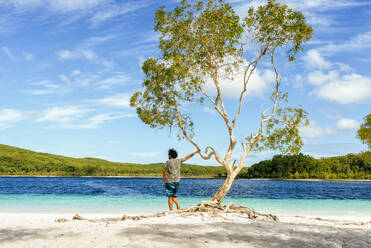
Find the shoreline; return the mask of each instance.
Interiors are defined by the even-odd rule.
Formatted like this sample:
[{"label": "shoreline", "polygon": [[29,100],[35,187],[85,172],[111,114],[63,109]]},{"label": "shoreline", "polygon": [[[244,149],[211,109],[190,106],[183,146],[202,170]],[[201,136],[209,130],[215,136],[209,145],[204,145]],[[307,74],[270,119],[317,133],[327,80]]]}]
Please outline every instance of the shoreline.
[{"label": "shoreline", "polygon": [[[36,178],[69,178],[67,177],[74,178],[158,178],[162,179],[162,176],[150,176],[152,175],[146,176],[132,176],[128,175],[120,176],[69,176],[35,175],[0,175],[0,177],[7,177],[11,178],[13,177]],[[276,178],[237,178],[234,180],[254,180],[259,181],[259,180],[282,181],[325,181],[346,182],[371,182],[371,179],[317,179],[313,178],[301,179]],[[189,179],[225,179],[225,177],[216,177],[194,176],[192,177],[182,177],[180,178]]]},{"label": "shoreline", "polygon": [[[73,216],[78,215],[88,218],[94,218],[98,219],[107,218],[120,218],[124,215],[129,216],[141,216],[143,217],[152,215],[163,212],[167,212],[166,216],[176,215],[176,211],[143,212],[144,211],[132,212],[88,212],[81,211],[69,212],[26,212],[28,211],[20,212],[12,212],[0,211],[0,219],[10,217],[16,217],[16,218],[25,216],[30,217],[34,217],[39,218],[39,217],[62,218],[68,218],[72,219]],[[324,221],[352,222],[357,223],[365,223],[370,222],[370,229],[371,227],[371,217],[367,216],[347,215],[344,216],[340,215],[318,214],[287,214],[281,213],[283,214],[272,214],[281,219],[308,219]],[[197,215],[203,216],[206,214],[200,213],[194,213]],[[268,212],[261,212],[264,214],[271,214]],[[262,218],[264,217],[258,217],[259,219]]]},{"label": "shoreline", "polygon": [[81,213],[82,220],[72,220],[75,214],[6,214],[0,213],[0,246],[9,248],[18,247],[133,247],[162,247],[166,248],[175,247],[231,247],[235,248],[258,247],[371,247],[369,236],[371,229],[371,218],[366,221],[344,221],[334,220],[318,217],[314,218],[303,216],[290,217],[280,216],[278,222],[264,216],[253,220],[237,214],[223,214],[216,216],[198,213],[186,216],[169,213],[162,217],[146,218],[138,220],[121,220],[123,215],[90,215]]}]

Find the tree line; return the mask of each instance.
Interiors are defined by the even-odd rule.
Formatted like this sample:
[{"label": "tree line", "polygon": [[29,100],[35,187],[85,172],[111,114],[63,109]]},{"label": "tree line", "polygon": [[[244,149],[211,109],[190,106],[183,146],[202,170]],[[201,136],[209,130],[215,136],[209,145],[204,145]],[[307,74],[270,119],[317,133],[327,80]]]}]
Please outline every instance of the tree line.
[{"label": "tree line", "polygon": [[240,174],[240,178],[276,178],[299,179],[309,178],[314,179],[371,179],[371,151],[363,152],[357,154],[346,154],[348,155],[316,159],[310,156],[300,153],[297,155],[276,155],[270,160],[265,160],[255,164],[248,168],[248,170]]},{"label": "tree line", "polygon": [[[41,176],[130,176],[157,177],[162,176],[164,165],[163,163],[146,164],[124,163],[112,162],[100,159],[92,158],[73,158],[45,153],[41,153],[4,145],[0,145],[0,175]],[[320,179],[371,179],[371,151],[356,154],[350,154],[343,156],[316,159],[310,156],[300,153],[297,155],[276,155],[270,160],[265,160],[244,168],[238,178],[254,178],[301,179],[305,178]],[[181,168],[181,177],[198,177],[219,178],[226,177],[226,170],[221,166],[203,166],[186,164]]]},{"label": "tree line", "polygon": [[[73,158],[45,153],[41,153],[4,145],[0,145],[0,175],[40,176],[138,176],[155,177],[162,176],[164,165],[163,163],[146,164],[126,163],[117,163],[95,158]],[[186,164],[182,167],[181,176],[186,177],[223,177],[225,172],[224,168],[219,166],[203,166]]]}]

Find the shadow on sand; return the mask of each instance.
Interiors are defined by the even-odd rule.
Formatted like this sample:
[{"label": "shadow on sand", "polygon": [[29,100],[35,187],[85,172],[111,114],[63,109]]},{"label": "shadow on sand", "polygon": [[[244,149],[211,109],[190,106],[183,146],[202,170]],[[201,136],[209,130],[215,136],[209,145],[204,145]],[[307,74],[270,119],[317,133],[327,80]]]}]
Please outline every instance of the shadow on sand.
[{"label": "shadow on sand", "polygon": [[[196,225],[188,225],[184,224],[180,225],[172,224],[155,224],[141,225],[137,227],[125,228],[118,235],[125,237],[130,237],[134,240],[152,239],[153,245],[168,247],[172,246],[177,247],[213,247],[213,244],[223,247],[223,243],[227,244],[234,243],[233,247],[344,247],[371,247],[371,233],[368,235],[363,231],[359,229],[346,229],[336,226],[327,226],[303,224],[290,224],[265,220],[245,224],[225,222],[219,222],[210,224],[204,223]],[[209,230],[215,230],[210,232]]]},{"label": "shadow on sand", "polygon": [[[60,235],[62,234],[56,234],[57,231],[58,233],[59,228],[34,228],[30,229],[20,228],[2,228],[4,229],[0,229],[0,244],[11,243],[19,241],[23,241],[39,239],[44,240],[57,238],[55,237]],[[78,236],[78,234],[70,233],[63,233],[62,235],[65,237]]]}]

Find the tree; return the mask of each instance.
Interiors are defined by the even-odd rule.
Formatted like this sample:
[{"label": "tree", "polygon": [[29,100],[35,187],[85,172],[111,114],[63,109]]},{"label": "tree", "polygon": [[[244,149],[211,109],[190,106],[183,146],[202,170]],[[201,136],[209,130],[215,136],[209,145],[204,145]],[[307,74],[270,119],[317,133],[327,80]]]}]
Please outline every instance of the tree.
[{"label": "tree", "polygon": [[[143,64],[142,69],[145,75],[143,83],[144,90],[135,93],[131,98],[131,106],[136,108],[137,114],[143,122],[153,128],[171,128],[176,127],[179,131],[178,138],[184,138],[198,149],[199,146],[194,139],[194,126],[190,114],[184,111],[184,106],[190,103],[197,102],[210,101],[214,108],[225,124],[229,137],[229,145],[224,157],[211,146],[206,147],[205,152],[201,152],[200,156],[206,160],[212,157],[225,168],[227,176],[224,183],[211,199],[220,203],[229,190],[235,178],[244,166],[245,159],[251,150],[276,149],[284,152],[295,153],[299,152],[302,144],[297,127],[306,120],[306,112],[299,108],[283,107],[279,104],[287,102],[287,94],[280,92],[281,78],[275,63],[275,57],[279,50],[287,50],[289,61],[295,61],[296,56],[302,49],[302,44],[310,39],[312,35],[312,28],[306,24],[304,16],[300,12],[296,12],[286,6],[270,0],[264,6],[249,9],[246,17],[241,19],[229,4],[222,0],[192,1],[183,0],[173,11],[166,11],[164,6],[156,10],[154,31],[160,31],[159,46],[162,55],[157,58],[149,58]],[[236,166],[232,159],[232,155],[237,143],[235,135],[236,122],[245,104],[243,100],[247,92],[247,87],[259,63],[266,58],[270,64],[275,77],[275,84],[272,90],[271,101],[271,107],[262,112],[258,130],[241,141],[243,152]],[[243,88],[239,95],[236,112],[231,116],[227,113],[221,88],[221,80],[234,77],[236,73],[241,73],[244,80],[240,82]],[[208,93],[205,89],[206,80],[211,80],[215,88],[215,96]],[[257,51],[256,56],[249,52],[253,48]]]},{"label": "tree", "polygon": [[371,114],[369,114],[364,118],[365,122],[366,123],[361,124],[361,125],[358,131],[357,130],[357,135],[356,137],[361,140],[364,144],[367,144],[369,149],[371,149]]}]

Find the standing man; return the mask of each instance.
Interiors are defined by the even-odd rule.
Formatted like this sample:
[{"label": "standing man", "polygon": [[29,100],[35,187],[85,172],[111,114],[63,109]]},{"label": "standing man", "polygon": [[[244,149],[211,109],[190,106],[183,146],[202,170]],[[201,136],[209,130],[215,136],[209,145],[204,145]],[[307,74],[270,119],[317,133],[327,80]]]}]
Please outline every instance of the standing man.
[{"label": "standing man", "polygon": [[[177,191],[179,186],[180,176],[180,170],[181,164],[201,151],[199,149],[195,152],[181,159],[176,159],[178,155],[175,149],[169,149],[168,154],[169,159],[166,163],[163,176],[163,185],[164,185],[166,189],[166,193],[168,197],[168,203],[170,211],[174,210],[173,209],[173,202],[176,204],[178,211],[180,208],[176,194]],[[165,178],[167,178],[166,183],[165,185]]]}]

